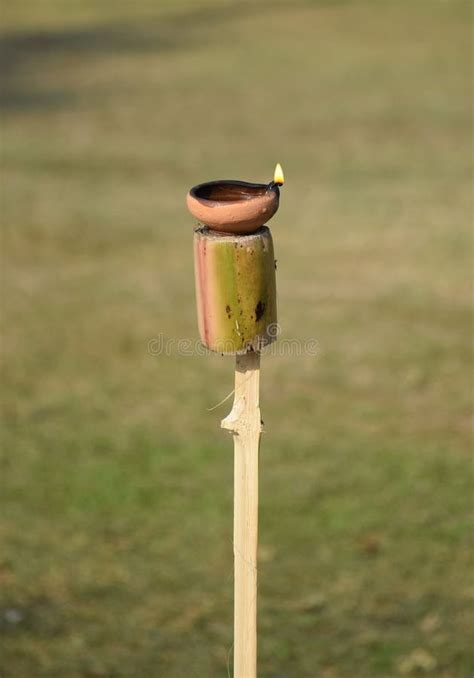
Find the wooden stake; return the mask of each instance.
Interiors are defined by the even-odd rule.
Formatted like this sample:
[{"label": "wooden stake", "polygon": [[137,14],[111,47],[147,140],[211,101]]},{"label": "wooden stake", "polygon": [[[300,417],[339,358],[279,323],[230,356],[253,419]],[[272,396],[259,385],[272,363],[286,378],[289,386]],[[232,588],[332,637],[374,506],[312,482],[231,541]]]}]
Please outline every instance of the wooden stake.
[{"label": "wooden stake", "polygon": [[256,678],[257,656],[257,555],[258,533],[258,470],[261,423],[259,404],[259,385],[260,353],[251,351],[243,355],[236,355],[235,386],[234,404],[231,412],[221,423],[222,428],[232,431],[234,438],[234,611],[234,678]]}]

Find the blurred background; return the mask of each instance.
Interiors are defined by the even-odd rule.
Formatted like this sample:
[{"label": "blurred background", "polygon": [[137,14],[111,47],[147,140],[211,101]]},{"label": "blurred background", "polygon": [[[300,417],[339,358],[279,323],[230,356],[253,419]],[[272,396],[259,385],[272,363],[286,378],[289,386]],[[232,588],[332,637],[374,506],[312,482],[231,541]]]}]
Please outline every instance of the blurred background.
[{"label": "blurred background", "polygon": [[149,354],[150,339],[197,339],[192,254],[192,219],[185,209],[185,194],[191,185],[219,177],[268,182],[278,160],[287,174],[279,212],[271,222],[278,262],[279,317],[284,339],[318,340],[318,355],[269,355],[263,359],[261,403],[266,432],[262,440],[259,576],[259,675],[263,678],[360,678],[427,674],[443,678],[471,677],[474,585],[469,570],[472,548],[468,529],[473,489],[470,460],[471,354],[471,2],[460,0],[304,0],[300,1],[172,0],[6,0],[2,6],[3,427],[0,581],[1,677],[226,677],[232,662],[232,443],[218,425],[231,408],[230,401],[209,412],[233,388],[233,359],[212,355]]}]

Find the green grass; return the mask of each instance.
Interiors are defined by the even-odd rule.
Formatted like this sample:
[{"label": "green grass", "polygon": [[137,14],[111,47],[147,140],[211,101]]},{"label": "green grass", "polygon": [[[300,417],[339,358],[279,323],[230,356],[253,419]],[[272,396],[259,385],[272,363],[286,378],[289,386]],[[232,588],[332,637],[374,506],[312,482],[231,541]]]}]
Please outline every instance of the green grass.
[{"label": "green grass", "polygon": [[209,412],[233,387],[233,360],[216,356],[150,355],[146,347],[153,337],[196,338],[190,218],[183,199],[191,184],[221,176],[264,181],[280,160],[287,176],[279,213],[272,222],[278,265],[279,317],[285,339],[318,339],[318,356],[267,355],[262,364],[262,407],[266,430],[261,455],[259,622],[259,677],[264,678],[380,678],[427,673],[440,678],[470,678],[474,670],[471,642],[473,633],[471,412],[471,131],[471,3],[454,1],[163,2],[11,1],[3,5],[2,266],[3,362],[0,589],[1,674],[3,678],[155,677],[172,678],[226,676],[232,642],[232,444],[218,426],[230,403]]}]

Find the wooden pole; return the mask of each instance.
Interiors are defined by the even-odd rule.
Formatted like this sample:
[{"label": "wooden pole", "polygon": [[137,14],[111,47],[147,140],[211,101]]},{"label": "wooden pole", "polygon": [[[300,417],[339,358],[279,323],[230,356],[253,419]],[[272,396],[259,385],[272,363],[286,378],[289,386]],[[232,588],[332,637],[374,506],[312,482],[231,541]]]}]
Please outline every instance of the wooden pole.
[{"label": "wooden pole", "polygon": [[234,609],[234,678],[256,678],[257,662],[257,555],[258,533],[258,479],[259,447],[261,431],[261,421],[259,405],[259,387],[260,353],[251,351],[243,355],[236,355],[235,384],[235,393],[232,411],[221,423],[222,428],[232,431],[234,438]]}]

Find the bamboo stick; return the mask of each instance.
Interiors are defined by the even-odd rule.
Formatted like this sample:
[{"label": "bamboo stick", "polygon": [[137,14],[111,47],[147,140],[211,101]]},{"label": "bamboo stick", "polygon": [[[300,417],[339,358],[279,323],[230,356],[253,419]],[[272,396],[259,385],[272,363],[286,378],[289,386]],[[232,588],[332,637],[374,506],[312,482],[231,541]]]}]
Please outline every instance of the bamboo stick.
[{"label": "bamboo stick", "polygon": [[234,678],[256,678],[257,662],[257,555],[258,533],[258,470],[261,423],[259,404],[259,387],[260,353],[251,351],[243,355],[236,356],[234,405],[231,412],[221,423],[222,428],[232,431],[234,438]]}]

